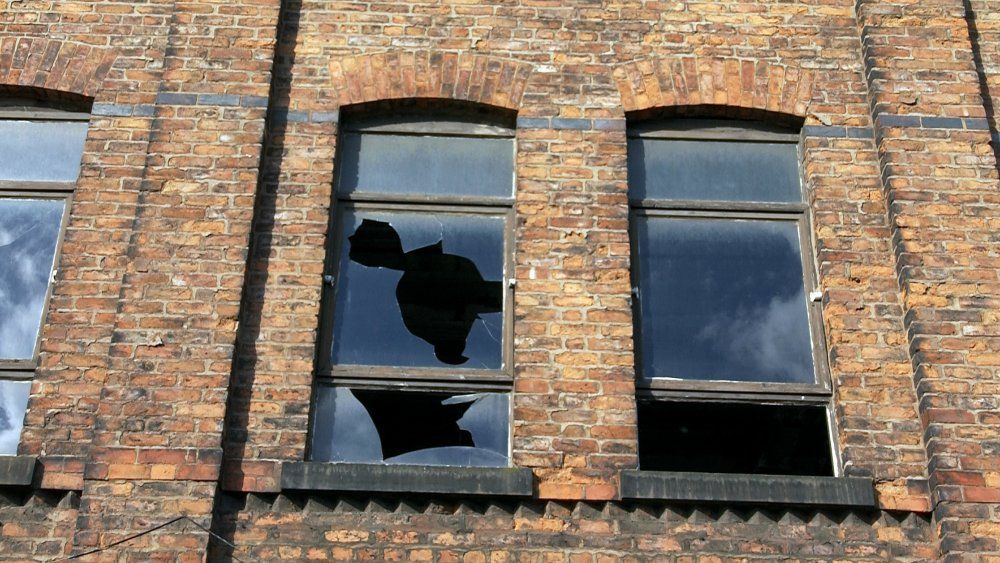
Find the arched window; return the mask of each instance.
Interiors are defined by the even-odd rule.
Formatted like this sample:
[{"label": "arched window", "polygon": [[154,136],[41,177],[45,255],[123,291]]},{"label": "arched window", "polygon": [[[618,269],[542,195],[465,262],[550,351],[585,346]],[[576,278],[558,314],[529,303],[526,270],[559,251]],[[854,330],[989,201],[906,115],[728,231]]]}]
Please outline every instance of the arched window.
[{"label": "arched window", "polygon": [[629,128],[628,146],[629,184],[636,307],[640,468],[652,470],[805,475],[835,474],[829,427],[830,392],[807,207],[799,171],[798,132],[747,121],[696,119],[674,119]]},{"label": "arched window", "polygon": [[318,360],[319,380],[314,401],[310,458],[315,461],[474,466],[509,466],[509,391],[511,383],[511,249],[514,147],[513,116],[466,112],[447,113],[392,109],[345,114],[339,130],[336,183]]},{"label": "arched window", "polygon": [[70,199],[78,176],[89,115],[41,106],[32,100],[2,99],[0,103],[0,404],[0,455],[16,454],[29,393],[30,381],[37,362],[40,335],[62,234],[67,218]]}]

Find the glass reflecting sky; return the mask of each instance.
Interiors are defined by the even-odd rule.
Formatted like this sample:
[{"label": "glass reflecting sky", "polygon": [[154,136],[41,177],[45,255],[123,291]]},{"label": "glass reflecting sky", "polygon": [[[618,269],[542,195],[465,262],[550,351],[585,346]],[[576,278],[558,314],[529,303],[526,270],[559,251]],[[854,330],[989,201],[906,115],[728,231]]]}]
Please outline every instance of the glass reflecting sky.
[{"label": "glass reflecting sky", "polygon": [[63,181],[75,181],[78,177],[88,122],[53,121],[55,122],[0,120],[0,180]]},{"label": "glass reflecting sky", "polygon": [[638,217],[636,229],[640,266],[641,364],[644,377],[665,377],[689,380],[713,380],[800,383],[815,383],[797,225],[787,221],[739,220]]},{"label": "glass reflecting sky", "polygon": [[480,138],[415,135],[366,134],[351,133],[341,137],[338,191],[345,194],[358,192],[433,195],[459,195],[509,197],[513,194],[513,139],[484,137]]},{"label": "glass reflecting sky", "polygon": [[0,455],[16,455],[21,432],[23,424],[23,420],[28,400],[31,382],[25,381],[18,381],[0,380]]},{"label": "glass reflecting sky", "polygon": [[0,359],[30,359],[33,355],[59,235],[66,200],[0,198]]},{"label": "glass reflecting sky", "polygon": [[[413,279],[405,270],[364,265],[350,258],[351,244],[349,237],[356,232],[364,219],[386,223],[398,233],[404,253],[414,257],[413,251],[441,243],[441,254],[462,258],[444,261],[435,283],[435,278],[418,280],[420,291],[426,294],[423,313],[414,316],[421,319],[451,318],[470,314],[471,310],[446,311],[436,305],[443,300],[462,299],[468,284],[450,284],[448,270],[467,260],[484,282],[503,282],[504,218],[480,215],[367,212],[356,211],[343,213],[341,249],[338,274],[331,361],[333,365],[344,364],[413,367],[444,367],[453,365],[440,360],[434,345],[411,331],[404,320],[398,296],[401,287],[413,289]],[[503,327],[502,312],[475,314],[462,352],[467,360],[455,367],[497,369],[501,368]]]},{"label": "glass reflecting sky", "polygon": [[630,197],[634,199],[663,198],[686,200],[748,201],[767,202],[801,202],[802,197],[796,144],[784,143],[704,141],[688,140],[633,138],[628,141],[628,164]]}]

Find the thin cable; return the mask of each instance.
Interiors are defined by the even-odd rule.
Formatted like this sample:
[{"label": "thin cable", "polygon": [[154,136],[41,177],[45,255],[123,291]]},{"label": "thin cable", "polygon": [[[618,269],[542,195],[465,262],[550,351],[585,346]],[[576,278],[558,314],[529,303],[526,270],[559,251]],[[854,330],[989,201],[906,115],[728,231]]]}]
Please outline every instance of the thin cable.
[{"label": "thin cable", "polygon": [[[235,551],[237,547],[209,529],[203,526],[188,516],[180,516],[141,532],[120,540],[113,542],[106,546],[74,555],[57,561],[68,561],[81,558],[85,556],[102,552],[121,544],[129,542],[135,539],[153,532],[171,525],[182,520],[186,520],[193,524],[198,528],[220,541]],[[245,563],[235,555],[231,555],[232,559],[240,563]]]}]

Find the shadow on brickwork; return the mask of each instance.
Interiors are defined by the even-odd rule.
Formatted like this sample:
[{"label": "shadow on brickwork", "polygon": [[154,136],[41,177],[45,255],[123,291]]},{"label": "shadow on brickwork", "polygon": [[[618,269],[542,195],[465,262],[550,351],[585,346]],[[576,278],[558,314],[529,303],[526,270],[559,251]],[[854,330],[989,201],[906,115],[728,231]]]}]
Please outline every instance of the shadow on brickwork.
[{"label": "shadow on brickwork", "polygon": [[207,561],[241,561],[226,542],[234,544],[236,526],[229,497],[221,489],[221,481],[230,476],[238,478],[248,437],[249,410],[258,359],[257,342],[260,331],[265,289],[268,274],[279,181],[286,133],[286,120],[290,99],[290,84],[301,11],[301,0],[282,0],[278,17],[277,44],[273,67],[261,162],[242,299],[235,357],[233,363],[223,439],[224,456],[220,486],[216,492],[211,531],[222,539],[210,538]]},{"label": "shadow on brickwork", "polygon": [[992,146],[995,158],[995,164],[1000,174],[1000,129],[998,129],[997,117],[995,111],[994,100],[988,80],[982,55],[981,37],[977,22],[977,17],[970,0],[963,0],[970,39],[971,47],[984,106],[992,140]]}]

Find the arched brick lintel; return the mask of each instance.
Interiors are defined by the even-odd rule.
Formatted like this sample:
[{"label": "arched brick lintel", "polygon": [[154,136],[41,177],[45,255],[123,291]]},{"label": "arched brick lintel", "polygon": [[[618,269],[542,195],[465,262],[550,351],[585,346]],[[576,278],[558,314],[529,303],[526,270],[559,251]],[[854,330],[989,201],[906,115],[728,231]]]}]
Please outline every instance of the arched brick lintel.
[{"label": "arched brick lintel", "polygon": [[394,99],[430,98],[466,101],[514,110],[520,107],[526,84],[533,70],[530,64],[512,60],[467,53],[417,52],[391,52],[340,58],[329,64],[332,87],[336,90],[339,106]]},{"label": "arched brick lintel", "polygon": [[616,69],[614,74],[626,113],[661,107],[710,105],[731,107],[805,117],[808,113],[812,97],[813,72],[794,65],[763,61],[731,58],[716,58],[692,56],[633,61]]},{"label": "arched brick lintel", "polygon": [[19,91],[38,94],[63,93],[93,99],[100,89],[105,77],[117,58],[117,51],[82,44],[34,37],[5,38],[0,44],[0,89],[15,93]]}]

